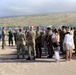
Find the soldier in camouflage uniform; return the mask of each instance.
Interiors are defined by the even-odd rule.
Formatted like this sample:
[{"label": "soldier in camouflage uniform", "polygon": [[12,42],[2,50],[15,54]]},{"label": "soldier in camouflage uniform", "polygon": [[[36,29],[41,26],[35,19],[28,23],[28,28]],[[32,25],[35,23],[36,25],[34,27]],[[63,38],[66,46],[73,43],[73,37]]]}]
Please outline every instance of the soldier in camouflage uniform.
[{"label": "soldier in camouflage uniform", "polygon": [[20,52],[21,48],[22,50],[22,54],[24,59],[25,58],[24,54],[25,56],[25,46],[24,42],[25,40],[25,36],[23,32],[22,33],[22,29],[19,29],[19,32],[17,36],[17,58],[19,58]]},{"label": "soldier in camouflage uniform", "polygon": [[4,26],[2,29],[2,48],[3,50],[6,45],[5,36],[6,36],[6,32]]},{"label": "soldier in camouflage uniform", "polygon": [[36,55],[35,44],[35,40],[36,34],[33,29],[33,26],[30,27],[30,32],[29,30],[26,36],[27,43],[28,51],[28,56],[27,60],[31,60],[31,51],[30,46],[32,48],[33,52],[33,60],[35,60]]},{"label": "soldier in camouflage uniform", "polygon": [[64,53],[65,55],[65,51],[63,49],[63,43],[66,32],[65,26],[62,26],[62,28],[59,34],[60,34],[60,49],[63,55]]},{"label": "soldier in camouflage uniform", "polygon": [[76,29],[75,27],[74,34],[74,38],[75,50],[75,54],[76,52]]},{"label": "soldier in camouflage uniform", "polygon": [[52,31],[50,27],[47,27],[46,39],[46,43],[48,51],[48,55],[47,58],[52,58],[53,56],[53,51],[51,38],[52,36]]}]

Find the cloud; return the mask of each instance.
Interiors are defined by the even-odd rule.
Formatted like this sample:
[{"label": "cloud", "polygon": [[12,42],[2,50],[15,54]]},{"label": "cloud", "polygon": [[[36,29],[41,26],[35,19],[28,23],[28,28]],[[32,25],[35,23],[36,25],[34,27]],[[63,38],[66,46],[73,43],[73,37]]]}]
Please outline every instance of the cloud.
[{"label": "cloud", "polygon": [[76,0],[0,0],[0,17],[9,16],[25,15],[40,14],[54,13],[65,12],[71,12],[76,11]]}]

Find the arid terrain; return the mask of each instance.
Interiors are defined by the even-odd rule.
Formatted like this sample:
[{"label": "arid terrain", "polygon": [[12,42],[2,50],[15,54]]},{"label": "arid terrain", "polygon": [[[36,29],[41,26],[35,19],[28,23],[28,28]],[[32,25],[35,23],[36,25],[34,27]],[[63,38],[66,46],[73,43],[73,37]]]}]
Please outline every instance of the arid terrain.
[{"label": "arid terrain", "polygon": [[58,14],[53,14],[39,15],[28,16],[24,16],[10,17],[0,18],[0,26],[9,26],[13,27],[22,26],[30,26],[28,25],[32,26],[30,25],[36,26],[47,25],[51,25],[55,26],[64,25],[76,26],[76,13],[62,13]]},{"label": "arid terrain", "polygon": [[76,55],[74,54],[73,53],[73,57],[71,61],[66,62],[65,59],[60,59],[60,61],[58,63],[54,62],[54,58],[52,59],[48,59],[45,57],[40,58],[42,59],[36,59],[35,61],[31,60],[32,61],[28,61],[25,59],[16,59],[16,47],[14,46],[12,47],[11,45],[9,48],[8,43],[7,41],[7,45],[5,49],[3,51],[1,48],[1,40],[0,42],[0,75],[76,75]]}]

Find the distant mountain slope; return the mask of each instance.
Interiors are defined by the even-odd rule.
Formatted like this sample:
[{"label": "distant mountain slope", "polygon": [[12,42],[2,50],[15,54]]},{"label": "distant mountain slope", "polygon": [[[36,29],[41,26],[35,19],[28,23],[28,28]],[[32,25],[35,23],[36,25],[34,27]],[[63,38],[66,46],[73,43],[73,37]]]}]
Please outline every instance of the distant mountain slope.
[{"label": "distant mountain slope", "polygon": [[0,18],[0,26],[24,26],[31,25],[35,26],[42,25],[55,25],[53,26],[60,25],[75,25],[76,27],[76,13],[64,13],[60,14],[54,14],[42,15],[28,16],[12,17],[2,18]]}]

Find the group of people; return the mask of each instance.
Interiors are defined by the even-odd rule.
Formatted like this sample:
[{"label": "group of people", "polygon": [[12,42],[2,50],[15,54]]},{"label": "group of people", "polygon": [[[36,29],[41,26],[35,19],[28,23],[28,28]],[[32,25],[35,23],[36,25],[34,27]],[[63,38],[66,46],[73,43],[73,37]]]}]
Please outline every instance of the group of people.
[{"label": "group of people", "polygon": [[[55,27],[53,30],[51,27],[46,27],[48,28],[44,29],[41,30],[39,26],[37,28],[36,26],[36,31],[35,31],[33,26],[29,26],[31,27],[28,29],[27,28],[24,34],[23,31],[20,27],[19,31],[18,33],[17,29],[15,33],[12,32],[12,29],[10,29],[9,33],[8,31],[8,36],[10,36],[9,41],[9,45],[10,47],[10,43],[11,41],[13,47],[13,41],[12,37],[15,36],[14,39],[15,39],[15,43],[17,48],[17,58],[21,57],[20,56],[20,51],[22,51],[22,55],[24,59],[25,57],[25,46],[27,46],[28,56],[27,60],[31,60],[31,57],[33,54],[33,58],[32,59],[35,60],[37,58],[41,58],[43,51],[42,53],[42,49],[43,47],[46,55],[47,53],[47,58],[52,58],[54,54],[55,56],[55,61],[58,62],[60,58],[60,51],[64,56],[65,54],[65,57],[67,61],[70,60],[71,60],[72,56],[72,51],[74,50],[76,54],[76,29],[75,27],[73,28],[68,27],[64,26],[61,27],[63,28],[59,28],[59,29]],[[3,50],[6,44],[5,41],[6,32],[4,26],[2,29],[2,48]]]},{"label": "group of people", "polygon": [[2,48],[3,50],[6,44],[6,36],[8,36],[8,42],[9,46],[12,45],[13,47],[13,42],[14,40],[16,45],[16,38],[18,33],[16,29],[14,33],[11,27],[7,33],[5,27],[2,27],[2,32],[1,36],[2,40]]}]

